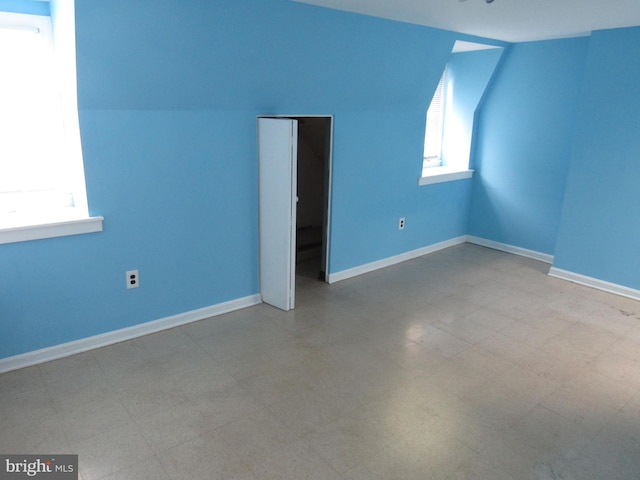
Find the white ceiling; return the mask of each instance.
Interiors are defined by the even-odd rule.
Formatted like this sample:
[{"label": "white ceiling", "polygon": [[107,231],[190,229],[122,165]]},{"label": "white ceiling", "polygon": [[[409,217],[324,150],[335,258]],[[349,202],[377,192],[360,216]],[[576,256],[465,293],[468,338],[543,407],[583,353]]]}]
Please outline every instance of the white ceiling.
[{"label": "white ceiling", "polygon": [[495,0],[487,5],[486,0],[292,0],[299,2],[439,28],[482,37],[514,42],[560,38],[585,35],[594,30],[640,25],[640,0]]}]

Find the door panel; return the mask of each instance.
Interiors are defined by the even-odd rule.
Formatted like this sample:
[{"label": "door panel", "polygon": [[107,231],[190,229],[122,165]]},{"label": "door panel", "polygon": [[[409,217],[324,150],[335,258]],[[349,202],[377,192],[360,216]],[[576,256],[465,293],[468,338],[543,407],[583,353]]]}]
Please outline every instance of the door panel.
[{"label": "door panel", "polygon": [[295,302],[296,189],[297,179],[297,121],[289,119],[258,118],[259,207],[259,247],[260,293],[264,302],[286,311],[294,308]]}]

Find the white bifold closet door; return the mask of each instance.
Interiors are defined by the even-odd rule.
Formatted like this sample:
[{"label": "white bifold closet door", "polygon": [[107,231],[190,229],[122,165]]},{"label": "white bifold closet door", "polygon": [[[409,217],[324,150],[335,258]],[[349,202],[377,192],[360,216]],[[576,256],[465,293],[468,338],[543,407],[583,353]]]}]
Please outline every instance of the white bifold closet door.
[{"label": "white bifold closet door", "polygon": [[289,119],[258,118],[259,209],[259,271],[260,293],[264,302],[286,311],[294,308],[295,304],[296,219],[297,183],[297,143],[298,121]]}]

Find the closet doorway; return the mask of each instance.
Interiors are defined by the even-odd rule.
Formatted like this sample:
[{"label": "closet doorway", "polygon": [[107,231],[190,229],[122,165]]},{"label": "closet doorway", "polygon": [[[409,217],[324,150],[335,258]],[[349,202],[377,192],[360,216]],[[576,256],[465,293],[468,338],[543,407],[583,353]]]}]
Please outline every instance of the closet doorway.
[{"label": "closet doorway", "polygon": [[260,291],[264,301],[286,311],[295,307],[295,275],[313,276],[325,282],[329,262],[331,163],[333,118],[329,116],[267,116],[258,118],[259,205],[260,215],[259,235],[260,251]]}]

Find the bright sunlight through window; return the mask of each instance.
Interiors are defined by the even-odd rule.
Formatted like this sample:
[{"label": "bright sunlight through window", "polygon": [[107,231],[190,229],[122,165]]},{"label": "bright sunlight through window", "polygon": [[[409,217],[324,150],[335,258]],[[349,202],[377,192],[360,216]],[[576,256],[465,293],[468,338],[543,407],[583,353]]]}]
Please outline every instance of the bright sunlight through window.
[{"label": "bright sunlight through window", "polygon": [[423,176],[424,171],[432,167],[437,167],[442,165],[442,146],[444,122],[445,102],[445,94],[444,96],[445,85],[446,69],[440,80],[427,112],[424,148],[423,169]]},{"label": "bright sunlight through window", "polygon": [[23,21],[19,25],[6,24],[4,16],[0,21],[0,63],[2,70],[0,77],[0,223],[11,223],[12,217],[17,215],[43,217],[51,213],[74,206],[73,185],[74,176],[66,151],[63,115],[49,17],[38,17],[32,25],[24,25],[25,15],[16,16]]}]

